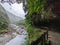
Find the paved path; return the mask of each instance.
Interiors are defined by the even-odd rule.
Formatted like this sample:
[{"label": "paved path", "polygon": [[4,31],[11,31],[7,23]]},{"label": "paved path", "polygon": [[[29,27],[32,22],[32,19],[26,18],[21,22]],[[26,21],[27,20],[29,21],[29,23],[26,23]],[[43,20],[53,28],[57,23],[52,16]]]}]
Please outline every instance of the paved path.
[{"label": "paved path", "polygon": [[49,31],[49,33],[48,33],[50,38],[48,39],[51,40],[51,44],[54,45],[60,45],[60,33]]}]

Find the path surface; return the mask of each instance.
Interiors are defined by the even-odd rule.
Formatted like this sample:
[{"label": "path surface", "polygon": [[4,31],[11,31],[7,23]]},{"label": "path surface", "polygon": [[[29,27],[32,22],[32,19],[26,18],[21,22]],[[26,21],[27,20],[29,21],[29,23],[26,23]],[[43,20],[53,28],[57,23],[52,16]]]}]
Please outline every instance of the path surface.
[{"label": "path surface", "polygon": [[49,31],[48,33],[50,38],[48,39],[51,40],[51,44],[54,45],[60,45],[60,33]]}]

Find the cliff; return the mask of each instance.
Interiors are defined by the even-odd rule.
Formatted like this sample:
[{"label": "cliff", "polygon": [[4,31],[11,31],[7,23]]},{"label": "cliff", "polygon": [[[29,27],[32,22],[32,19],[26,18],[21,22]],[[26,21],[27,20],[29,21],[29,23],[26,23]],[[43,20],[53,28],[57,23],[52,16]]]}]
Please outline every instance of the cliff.
[{"label": "cliff", "polygon": [[6,13],[6,12],[2,6],[0,4],[0,29],[3,28],[4,28],[8,27],[9,19]]}]

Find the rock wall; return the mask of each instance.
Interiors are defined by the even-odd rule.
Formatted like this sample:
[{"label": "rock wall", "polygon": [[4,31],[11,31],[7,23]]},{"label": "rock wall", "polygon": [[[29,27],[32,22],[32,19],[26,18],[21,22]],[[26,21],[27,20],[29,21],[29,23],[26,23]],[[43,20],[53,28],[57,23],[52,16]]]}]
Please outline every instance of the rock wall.
[{"label": "rock wall", "polygon": [[[9,22],[9,19],[3,7],[0,5],[0,29],[3,28],[9,27],[8,26]],[[4,27],[4,26],[5,26],[6,27]]]},{"label": "rock wall", "polygon": [[[54,14],[55,20],[60,20],[60,2],[48,2],[48,8],[49,6],[51,8],[51,12]],[[51,15],[51,14],[50,13],[50,15]]]}]

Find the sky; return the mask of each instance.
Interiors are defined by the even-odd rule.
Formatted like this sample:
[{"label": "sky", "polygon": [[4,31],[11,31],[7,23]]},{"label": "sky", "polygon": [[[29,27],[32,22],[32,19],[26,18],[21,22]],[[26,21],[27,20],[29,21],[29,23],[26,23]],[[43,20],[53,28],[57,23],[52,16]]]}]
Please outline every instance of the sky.
[{"label": "sky", "polygon": [[25,15],[23,8],[23,3],[17,4],[19,3],[15,3],[11,5],[13,10],[19,15],[16,16],[19,16],[24,17]]},{"label": "sky", "polygon": [[1,2],[1,4],[5,9],[6,10],[15,15],[21,17],[25,19],[25,13],[23,9],[23,3],[18,4],[17,1],[16,3],[9,5],[8,3],[4,3],[2,4]]}]

